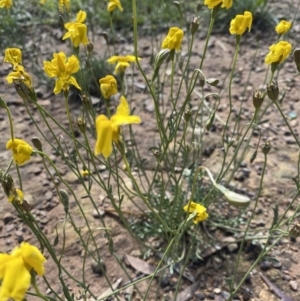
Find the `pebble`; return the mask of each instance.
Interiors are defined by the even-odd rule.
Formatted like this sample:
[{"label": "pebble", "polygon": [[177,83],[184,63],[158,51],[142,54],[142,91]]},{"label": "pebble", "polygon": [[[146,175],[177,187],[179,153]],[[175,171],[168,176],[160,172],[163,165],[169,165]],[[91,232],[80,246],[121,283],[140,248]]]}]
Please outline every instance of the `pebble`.
[{"label": "pebble", "polygon": [[271,262],[269,261],[262,261],[260,265],[260,268],[264,271],[269,270],[271,267]]},{"label": "pebble", "polygon": [[215,288],[213,291],[214,293],[219,295],[221,293],[221,289],[219,288]]},{"label": "pebble", "polygon": [[293,281],[295,280],[291,281],[290,280],[289,284],[291,288],[293,291],[297,291],[298,289],[298,285],[297,281]]},{"label": "pebble", "polygon": [[282,265],[280,261],[276,261],[272,262],[272,264],[273,268],[277,269],[281,269],[282,267]]},{"label": "pebble", "polygon": [[6,213],[5,213],[3,218],[4,224],[8,224],[9,222],[14,220],[15,216],[8,212]]},{"label": "pebble", "polygon": [[93,262],[91,265],[91,268],[94,273],[100,275],[100,276],[104,274],[103,273],[106,271],[106,267],[104,262],[102,261],[100,261],[100,263]]},{"label": "pebble", "polygon": [[94,211],[93,209],[92,216],[97,219],[104,216],[105,215],[105,211],[102,209],[98,208],[98,212],[95,208]]},{"label": "pebble", "polygon": [[12,231],[15,227],[15,225],[14,224],[10,224],[6,226],[5,229],[7,233]]},{"label": "pebble", "polygon": [[205,299],[205,295],[202,293],[196,293],[195,296],[197,299],[198,300],[204,300]]}]

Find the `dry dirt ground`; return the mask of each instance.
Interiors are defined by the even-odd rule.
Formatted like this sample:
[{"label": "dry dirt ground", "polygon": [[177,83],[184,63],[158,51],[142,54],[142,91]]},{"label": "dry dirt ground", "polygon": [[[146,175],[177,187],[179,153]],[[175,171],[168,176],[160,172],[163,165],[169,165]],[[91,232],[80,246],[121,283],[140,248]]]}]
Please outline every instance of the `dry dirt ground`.
[{"label": "dry dirt ground", "polygon": [[[281,213],[291,201],[290,197],[280,198],[295,185],[291,178],[296,177],[299,148],[295,143],[275,106],[271,106],[266,112],[261,128],[263,142],[270,140],[272,147],[268,159],[266,174],[263,189],[253,223],[253,228],[264,228],[271,224],[273,216],[273,208],[278,199]],[[236,300],[281,300],[274,292],[278,289],[287,295],[280,297],[284,300],[300,300],[299,285],[300,280],[299,241],[285,238],[268,254],[278,261],[264,261],[252,272]],[[225,300],[228,288],[224,279],[232,274],[237,248],[218,241],[212,241],[213,249],[203,253],[204,260],[193,264],[189,268],[190,277],[186,277],[182,284],[182,290],[189,289],[193,291],[192,297],[188,298],[188,291],[184,292],[180,300]],[[252,98],[252,91],[259,88],[264,81],[266,66],[263,61],[270,45],[275,42],[275,34],[257,40],[258,32],[252,32],[243,35],[232,93],[234,103],[233,122],[242,104],[241,118],[243,125],[250,121],[253,113]],[[42,228],[52,241],[55,236],[54,228],[57,222],[64,217],[63,207],[59,202],[54,186],[44,168],[40,157],[34,156],[30,162],[20,168],[25,196]],[[0,66],[0,93],[8,104],[13,116],[16,135],[28,141],[35,136],[40,138],[45,146],[44,150],[49,153],[65,179],[72,187],[79,198],[93,228],[100,226],[99,219],[84,194],[84,189],[75,176],[49,148],[27,115],[22,101],[13,88],[6,83],[5,77],[9,69],[5,63]],[[121,278],[121,288],[129,279],[115,259],[117,258],[126,265],[125,255],[136,257],[142,254],[142,247],[129,236],[118,217],[103,209],[111,207],[103,191],[94,187],[93,194],[98,205],[105,212],[104,219],[107,227],[111,229],[114,246],[114,253],[109,253],[106,239],[100,231],[96,236],[98,248],[106,267],[106,276],[114,283]],[[133,82],[134,101],[132,105],[143,120],[143,125],[135,127],[137,140],[142,156],[149,160],[145,167],[151,171],[152,159],[149,148],[155,146],[155,137],[156,133],[153,108],[150,95],[143,87],[143,80],[136,71],[133,77],[129,76],[129,83]],[[215,88],[205,87],[206,92],[219,92],[222,86],[226,89],[228,73],[234,51],[235,38],[228,34],[212,36],[203,70],[207,77],[217,77],[221,83]],[[0,195],[0,252],[8,252],[22,240],[36,243],[36,238],[17,216],[13,208],[1,190]],[[296,69],[291,55],[280,72],[279,89],[288,93],[281,106],[297,136],[299,132],[299,87]],[[231,186],[253,196],[257,193],[264,155],[260,152],[253,164],[249,164],[250,152],[230,184]],[[213,131],[205,134],[203,163],[215,174],[220,170],[222,155],[220,144],[222,125],[217,120]],[[67,266],[72,276],[81,278],[81,270],[77,267],[82,265],[83,249],[71,228],[67,225],[65,255],[62,262]],[[58,39],[63,34],[55,31],[49,39],[49,34],[37,33],[32,39],[33,44],[40,45],[41,49],[39,61],[52,59],[52,52],[60,50],[68,52],[67,46]],[[68,125],[61,95],[55,96],[49,91],[42,89],[38,102],[66,126]],[[108,287],[105,277],[91,268],[92,260],[88,256],[85,270],[87,283],[96,296],[100,296]],[[148,300],[153,300],[158,289],[159,300],[172,300],[178,275],[176,273],[167,279],[165,284],[158,287],[156,279],[152,284]],[[5,169],[11,157],[11,153],[5,149],[6,141],[10,138],[8,120],[4,110],[0,110],[1,133],[0,142],[1,169]],[[142,67],[150,73],[151,44],[147,38],[141,38],[139,42],[139,55],[142,59]],[[198,67],[199,59],[203,49],[205,33],[200,31],[195,42],[190,68]],[[58,273],[52,261],[46,262],[46,273],[56,292],[61,295],[62,290],[57,281]],[[255,259],[255,247],[250,244],[245,250],[240,268],[241,273],[247,269]],[[228,111],[228,95],[223,92],[218,113],[220,119],[225,121]],[[106,46],[103,37],[96,36],[94,54],[101,56]],[[132,43],[116,45],[119,54],[133,54]],[[296,23],[289,36],[294,48],[297,45],[300,27]],[[74,202],[71,198],[70,209],[77,218],[78,227],[84,224]],[[71,116],[78,116],[81,111],[79,102],[70,101]],[[216,210],[222,210],[225,216],[238,211],[222,203]],[[44,134],[49,134],[33,106],[31,110]],[[65,277],[67,284],[77,297],[79,290],[69,277]],[[133,290],[124,291],[121,300],[133,294],[133,300],[140,300]],[[139,275],[138,270],[131,265],[127,268],[132,279]],[[199,103],[200,99],[197,93],[193,93],[191,104],[196,107]],[[225,238],[221,231],[215,229],[209,230],[216,237]],[[275,286],[272,291],[260,273],[266,276]],[[30,74],[31,58],[25,58],[24,63]],[[149,282],[145,281],[137,285],[141,291],[145,290]],[[133,207],[130,202],[125,202],[122,209],[130,211]],[[58,136],[63,134],[58,127],[53,126],[53,130]],[[250,216],[252,205],[243,213],[244,217]],[[298,199],[287,215],[292,215],[298,203]],[[185,44],[181,52],[184,59],[187,53]],[[16,169],[12,168],[11,174],[17,180]],[[55,248],[59,254],[62,247],[60,242]],[[148,261],[153,264],[157,263],[157,258],[153,258]],[[38,76],[35,76],[35,86],[38,86]],[[103,178],[108,171],[103,170]],[[161,35],[157,39],[158,46]],[[257,44],[259,49],[256,54]]]}]

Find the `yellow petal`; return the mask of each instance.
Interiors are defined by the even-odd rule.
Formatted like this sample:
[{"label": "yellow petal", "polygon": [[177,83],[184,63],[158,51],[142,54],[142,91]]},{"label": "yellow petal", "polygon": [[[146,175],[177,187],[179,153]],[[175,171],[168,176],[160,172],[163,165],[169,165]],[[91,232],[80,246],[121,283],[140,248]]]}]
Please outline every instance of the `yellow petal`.
[{"label": "yellow petal", "polygon": [[101,154],[106,158],[107,158],[111,155],[112,151],[112,142],[113,130],[111,121],[104,115],[99,115],[96,119],[96,125],[97,139],[95,147],[95,155],[99,155]]},{"label": "yellow petal", "polygon": [[27,265],[34,269],[37,274],[41,276],[45,275],[44,274],[44,266],[43,264],[45,263],[46,259],[37,247],[33,246],[26,242],[23,242],[20,246],[22,256]]},{"label": "yellow petal", "polygon": [[130,111],[128,103],[125,97],[122,95],[120,99],[120,103],[118,107],[117,108],[116,115],[130,116],[129,115]]},{"label": "yellow petal", "polygon": [[15,301],[23,301],[26,292],[30,286],[30,282],[31,278],[30,274],[23,261],[22,257],[9,255],[9,257],[5,265],[0,291],[0,300],[5,301],[11,298]]}]

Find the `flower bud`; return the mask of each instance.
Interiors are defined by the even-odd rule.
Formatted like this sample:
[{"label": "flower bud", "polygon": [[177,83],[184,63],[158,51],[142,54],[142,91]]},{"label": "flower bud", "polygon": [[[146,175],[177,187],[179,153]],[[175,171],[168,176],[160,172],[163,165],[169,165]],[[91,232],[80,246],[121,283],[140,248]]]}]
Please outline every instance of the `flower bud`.
[{"label": "flower bud", "polygon": [[75,122],[80,131],[80,132],[84,134],[86,131],[86,124],[85,120],[81,117],[79,117],[75,120],[77,121]]},{"label": "flower bud", "polygon": [[190,119],[192,114],[191,115],[191,110],[187,109],[189,110],[185,110],[184,115],[184,120],[187,122],[189,122]]},{"label": "flower bud", "polygon": [[298,222],[296,222],[296,223],[292,225],[291,229],[289,231],[289,235],[292,237],[296,238],[300,236],[300,223]]},{"label": "flower bud", "polygon": [[207,80],[206,78],[206,83],[211,86],[217,86],[219,82],[219,80],[215,78],[208,78]]},{"label": "flower bud", "polygon": [[298,72],[300,72],[300,48],[296,48],[294,51],[293,55],[294,59]]},{"label": "flower bud", "polygon": [[87,45],[87,49],[89,54],[93,52],[94,47],[93,43],[89,41],[89,43]]},{"label": "flower bud", "polygon": [[212,125],[214,121],[215,115],[215,111],[213,111],[206,123],[206,128],[208,132],[210,130]]},{"label": "flower bud", "polygon": [[276,101],[278,99],[279,91],[278,86],[276,82],[272,82],[272,83],[267,85],[267,92],[268,96],[272,101]]},{"label": "flower bud", "polygon": [[245,207],[249,205],[251,200],[249,197],[245,196],[229,190],[227,190],[223,192],[223,194],[227,200],[229,204],[239,207]]},{"label": "flower bud", "polygon": [[152,82],[157,77],[159,70],[162,64],[165,60],[170,58],[170,56],[171,50],[167,48],[165,49],[163,49],[156,55],[154,65],[154,72],[152,76]]},{"label": "flower bud", "polygon": [[200,18],[194,17],[192,21],[190,26],[190,30],[192,35],[195,34],[198,29],[200,22]]},{"label": "flower bud", "polygon": [[264,96],[262,92],[255,90],[257,91],[253,92],[253,107],[254,105],[255,109],[259,109],[261,106],[263,102],[264,98]]},{"label": "flower bud", "polygon": [[262,148],[262,152],[266,155],[268,154],[271,149],[271,145],[270,141],[267,141],[263,146],[262,144],[261,150]]},{"label": "flower bud", "polygon": [[34,137],[31,139],[32,143],[37,150],[41,152],[43,152],[42,145],[42,144],[39,138],[35,137]]}]

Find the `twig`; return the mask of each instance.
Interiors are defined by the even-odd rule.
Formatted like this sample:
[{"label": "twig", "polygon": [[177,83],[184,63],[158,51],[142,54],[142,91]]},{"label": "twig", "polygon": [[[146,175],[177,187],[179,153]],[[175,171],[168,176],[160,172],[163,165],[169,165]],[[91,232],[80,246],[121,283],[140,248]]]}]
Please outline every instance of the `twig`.
[{"label": "twig", "polygon": [[268,279],[268,277],[261,273],[259,273],[259,274],[263,281],[267,284],[271,291],[275,293],[282,301],[294,301],[293,299],[288,296],[282,291],[273,283]]}]

